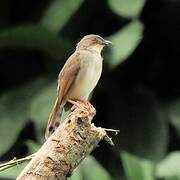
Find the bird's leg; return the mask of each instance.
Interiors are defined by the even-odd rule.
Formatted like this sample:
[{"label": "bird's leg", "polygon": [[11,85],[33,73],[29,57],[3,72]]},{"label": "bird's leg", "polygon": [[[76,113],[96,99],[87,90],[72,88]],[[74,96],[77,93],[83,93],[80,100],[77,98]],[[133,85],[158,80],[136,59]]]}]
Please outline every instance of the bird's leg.
[{"label": "bird's leg", "polygon": [[87,110],[91,111],[89,110],[94,109],[93,105],[87,100],[85,101],[83,101],[84,106]]},{"label": "bird's leg", "polygon": [[93,108],[94,110],[94,108],[90,102],[85,100],[86,101],[80,100],[76,101],[72,100],[69,100],[67,101],[73,104],[73,107],[71,109],[72,112],[76,107],[87,110],[87,111],[91,111]]},{"label": "bird's leg", "polygon": [[80,107],[80,105],[78,101],[73,101],[75,100],[68,99],[67,101],[71,103],[72,104],[74,105],[71,107],[71,111],[75,110],[77,107]]}]

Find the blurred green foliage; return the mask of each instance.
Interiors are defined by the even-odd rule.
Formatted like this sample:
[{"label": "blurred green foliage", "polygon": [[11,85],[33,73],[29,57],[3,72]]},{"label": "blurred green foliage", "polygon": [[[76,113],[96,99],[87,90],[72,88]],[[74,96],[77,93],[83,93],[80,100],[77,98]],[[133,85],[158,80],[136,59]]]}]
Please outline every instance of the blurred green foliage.
[{"label": "blurred green foliage", "polygon": [[118,66],[117,65],[127,59],[138,45],[140,42],[142,38],[143,29],[143,25],[138,21],[135,20],[128,24],[127,26],[115,33],[110,37],[109,37],[110,39],[113,43],[113,45],[111,49],[111,57],[110,55],[111,60],[108,64],[112,67]]},{"label": "blurred green foliage", "polygon": [[143,159],[138,158],[129,154],[125,152],[124,151],[121,155],[121,157],[123,162],[123,166],[125,170],[126,175],[129,180],[138,180],[142,179],[147,180],[155,180],[155,166],[153,162]]},{"label": "blurred green foliage", "polygon": [[41,21],[41,24],[47,28],[48,29],[55,32],[59,32],[59,30],[61,30],[65,24],[70,18],[73,14],[78,8],[82,2],[82,0],[73,0],[75,1],[67,0],[54,0],[50,5],[44,15],[44,16]]},{"label": "blurred green foliage", "polygon": [[[41,77],[35,78],[17,88],[1,94],[0,99],[0,158],[7,160],[5,156],[12,157],[17,155],[10,152],[16,146],[21,134],[28,122],[32,123],[35,131],[33,139],[20,142],[28,148],[25,154],[32,153],[38,149],[44,140],[44,131],[48,117],[56,96],[56,78],[52,76],[56,68],[49,68],[50,64],[56,63],[58,56],[58,62],[67,58],[72,49],[75,45],[72,39],[63,36],[63,30],[68,23],[79,10],[83,4],[83,0],[52,0],[45,9],[38,23],[22,24],[4,29],[0,31],[0,48],[5,49],[10,47],[17,48],[34,49],[43,53],[48,69],[48,74],[41,74]],[[118,127],[121,131],[115,142],[116,145],[111,153],[114,153],[119,161],[118,168],[122,162],[123,169],[118,169],[115,173],[109,172],[92,156],[87,157],[75,171],[70,179],[73,180],[110,180],[117,179],[140,180],[154,180],[160,178],[167,180],[180,180],[180,151],[174,152],[167,155],[168,150],[169,134],[167,126],[169,122],[176,130],[180,136],[180,105],[179,100],[164,104],[160,107],[159,102],[153,94],[149,92],[138,93],[142,91],[133,92],[131,96],[118,93],[117,83],[111,82],[113,94],[120,94],[119,96],[111,96],[111,101],[109,104],[112,109],[110,116],[114,127]],[[127,25],[115,31],[106,38],[112,41],[113,45],[106,55],[105,62],[110,73],[122,63],[129,58],[142,41],[143,37],[144,26],[139,17],[146,0],[108,0],[108,6],[112,14],[130,19]],[[26,164],[22,164],[0,173],[0,179],[8,178],[14,180]],[[134,115],[136,121],[133,122],[130,113]],[[135,155],[122,151],[120,150],[128,150]],[[116,169],[112,162],[112,168]],[[113,102],[119,101],[118,105]],[[51,59],[55,61],[47,61]],[[170,116],[168,120],[167,114]],[[123,174],[119,172],[123,170]],[[139,125],[136,120],[139,120]],[[125,142],[123,145],[122,140]],[[118,120],[119,124],[116,124]]]},{"label": "blurred green foliage", "polygon": [[110,0],[108,1],[110,6],[114,12],[122,16],[134,18],[138,18],[145,3],[145,0],[125,0],[127,1],[123,0]]}]

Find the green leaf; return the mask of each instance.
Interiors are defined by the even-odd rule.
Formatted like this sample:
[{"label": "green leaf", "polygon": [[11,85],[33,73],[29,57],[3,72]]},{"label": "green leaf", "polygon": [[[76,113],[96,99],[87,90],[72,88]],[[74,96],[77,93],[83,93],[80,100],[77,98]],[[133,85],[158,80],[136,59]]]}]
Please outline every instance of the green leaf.
[{"label": "green leaf", "polygon": [[56,93],[57,83],[58,82],[54,81],[50,83],[49,83],[37,93],[34,96],[31,100],[30,107],[30,118],[35,122],[37,127],[44,130],[46,124],[50,113],[53,106],[54,101],[55,103]]},{"label": "green leaf", "polygon": [[5,178],[12,179],[16,179],[17,177],[25,167],[27,164],[27,162],[23,162],[25,163],[18,164],[15,166],[5,170],[1,172],[0,173],[0,179],[4,180]]},{"label": "green leaf", "polygon": [[111,68],[112,68],[118,65],[128,58],[136,48],[142,40],[143,26],[139,21],[132,21],[131,23],[126,26],[121,30],[117,32],[108,38],[113,42],[113,44],[111,48],[111,55],[109,62]]},{"label": "green leaf", "polygon": [[26,141],[26,145],[27,145],[29,151],[27,151],[31,154],[35,153],[36,152],[40,149],[41,145],[38,143],[31,140],[27,140],[29,141]]},{"label": "green leaf", "polygon": [[[75,171],[74,173],[70,179],[71,180],[78,180],[76,179],[81,180],[83,179],[88,180],[112,180],[112,179],[108,173],[92,156],[87,156],[89,157],[86,157],[83,161],[78,167]],[[83,177],[85,178],[82,178]]]},{"label": "green leaf", "polygon": [[78,9],[82,2],[82,0],[54,0],[46,12],[44,16],[41,21],[41,24],[52,31],[57,32],[65,25],[70,18],[76,11]]},{"label": "green leaf", "polygon": [[65,40],[60,39],[57,33],[51,32],[44,27],[39,25],[23,25],[25,26],[20,26],[5,30],[6,31],[0,31],[0,48],[3,47],[17,47],[30,48],[40,50],[47,53],[52,56],[55,57],[61,53],[62,55],[70,44],[70,43],[63,41]]},{"label": "green leaf", "polygon": [[27,89],[21,88],[16,91],[8,93],[4,95],[0,98],[0,112],[1,116],[0,127],[0,155],[2,155],[4,153],[10,148],[17,138],[18,135],[22,129],[25,125],[28,119],[27,120],[28,112],[28,107],[27,103],[28,99],[28,94]]},{"label": "green leaf", "polygon": [[[168,122],[166,112],[162,111],[157,98],[155,94],[151,91],[147,90],[140,86],[134,86],[133,90],[131,88],[125,91],[121,90],[124,84],[120,84],[112,82],[109,86],[113,91],[113,97],[110,89],[107,97],[111,97],[110,98],[107,105],[111,107],[111,111],[108,114],[108,121],[112,128],[120,129],[121,133],[114,139],[115,147],[118,153],[120,148],[127,151],[131,152],[137,156],[158,161],[162,159],[167,152],[169,135],[168,126]],[[129,87],[128,83],[126,87]],[[118,121],[116,120],[118,116]]]},{"label": "green leaf", "polygon": [[155,180],[155,167],[154,163],[148,160],[139,158],[128,153],[124,152],[122,152],[121,155],[123,166],[123,167],[125,171],[126,176],[128,180]]},{"label": "green leaf", "polygon": [[140,15],[141,11],[144,6],[145,2],[145,0],[110,0],[108,1],[111,9],[116,13],[121,16],[127,17],[136,18]]},{"label": "green leaf", "polygon": [[170,108],[168,108],[169,114],[170,123],[174,126],[180,138],[180,102],[179,100],[174,102],[173,102],[167,106]]},{"label": "green leaf", "polygon": [[157,165],[157,173],[156,171],[157,177],[162,178],[170,178],[174,179],[175,178],[179,178],[180,180],[180,151],[176,151],[171,153],[163,160]]},{"label": "green leaf", "polygon": [[44,138],[45,128],[46,127],[49,116],[50,113],[55,101],[56,95],[57,82],[52,80],[50,81],[53,81],[49,83],[37,93],[35,95],[31,100],[30,105],[30,117],[33,121],[35,123],[36,131],[37,129],[38,138],[39,142],[44,142]]},{"label": "green leaf", "polygon": [[170,177],[163,179],[166,180],[180,180],[180,177],[173,176],[175,177]]},{"label": "green leaf", "polygon": [[18,136],[21,131],[26,124],[29,119],[29,106],[31,99],[39,90],[46,82],[46,79],[38,79],[26,85],[15,90],[9,92],[5,94],[0,97],[0,113],[1,117],[0,126],[0,155],[4,154],[14,143]]},{"label": "green leaf", "polygon": [[83,177],[83,173],[81,165],[81,163],[74,171],[72,174],[73,175],[69,178],[67,179],[70,180],[84,180]]}]

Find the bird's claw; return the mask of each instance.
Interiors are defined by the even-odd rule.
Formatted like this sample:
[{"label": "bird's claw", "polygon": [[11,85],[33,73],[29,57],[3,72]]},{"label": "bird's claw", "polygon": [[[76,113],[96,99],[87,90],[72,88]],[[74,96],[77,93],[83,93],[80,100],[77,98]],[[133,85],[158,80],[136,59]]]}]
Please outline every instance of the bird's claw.
[{"label": "bird's claw", "polygon": [[96,110],[95,109],[92,104],[88,101],[80,101],[69,100],[67,101],[74,105],[72,106],[71,111],[73,111],[77,108],[79,108],[89,112]]}]

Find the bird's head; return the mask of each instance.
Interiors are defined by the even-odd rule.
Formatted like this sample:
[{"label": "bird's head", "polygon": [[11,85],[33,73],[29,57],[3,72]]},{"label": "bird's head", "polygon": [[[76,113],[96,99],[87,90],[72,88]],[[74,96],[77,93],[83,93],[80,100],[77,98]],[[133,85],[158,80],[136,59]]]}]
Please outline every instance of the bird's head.
[{"label": "bird's head", "polygon": [[91,35],[87,35],[83,37],[77,45],[76,49],[78,50],[83,49],[93,50],[99,53],[101,53],[102,50],[104,46],[109,45],[107,44],[112,44],[111,42],[104,39],[101,36],[92,34]]}]

